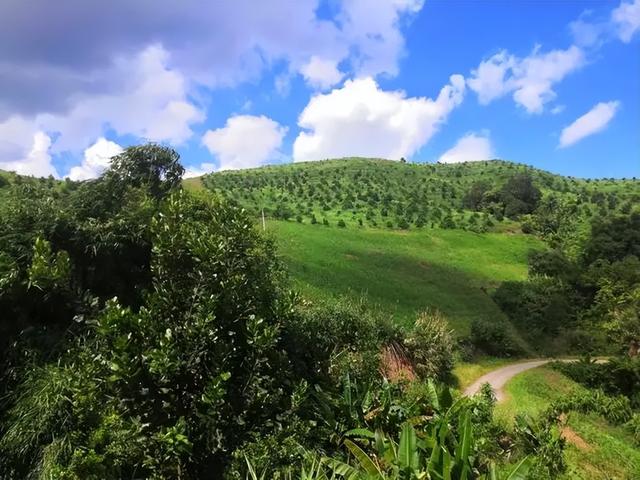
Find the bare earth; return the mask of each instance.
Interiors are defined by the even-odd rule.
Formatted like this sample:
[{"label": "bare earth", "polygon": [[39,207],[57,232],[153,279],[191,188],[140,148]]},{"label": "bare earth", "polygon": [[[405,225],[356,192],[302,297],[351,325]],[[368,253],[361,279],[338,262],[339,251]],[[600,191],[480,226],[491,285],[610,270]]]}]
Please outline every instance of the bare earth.
[{"label": "bare earth", "polygon": [[464,395],[469,396],[476,394],[484,383],[489,383],[495,393],[498,402],[503,401],[505,397],[503,389],[504,385],[514,376],[527,370],[549,363],[552,359],[545,359],[541,360],[535,360],[512,364],[498,369],[484,375],[477,380],[465,390]]}]

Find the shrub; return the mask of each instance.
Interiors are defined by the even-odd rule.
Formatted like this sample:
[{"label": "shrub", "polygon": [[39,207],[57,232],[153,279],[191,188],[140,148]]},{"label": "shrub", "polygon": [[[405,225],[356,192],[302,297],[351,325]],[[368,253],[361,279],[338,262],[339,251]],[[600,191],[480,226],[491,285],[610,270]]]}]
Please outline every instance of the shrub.
[{"label": "shrub", "polygon": [[474,348],[485,354],[499,356],[514,356],[522,353],[522,350],[508,330],[506,324],[500,321],[490,322],[478,320],[472,322],[469,341]]},{"label": "shrub", "polygon": [[534,463],[532,468],[533,478],[556,478],[566,470],[566,465],[563,453],[565,445],[565,441],[561,436],[559,429],[555,428],[556,418],[544,417],[536,419],[523,415],[516,415],[514,427],[514,433],[517,445],[522,449],[523,453],[535,455]]},{"label": "shrub", "polygon": [[609,395],[623,395],[629,398],[634,408],[640,408],[640,358],[614,357],[603,363],[597,363],[591,359],[586,357],[577,362],[555,362],[552,366],[571,379],[589,388],[602,390]]},{"label": "shrub", "polygon": [[445,316],[437,310],[428,310],[419,314],[412,330],[405,339],[404,344],[414,363],[418,374],[424,378],[448,379],[453,368],[453,353],[455,345],[452,332]]},{"label": "shrub", "polygon": [[[289,353],[293,367],[300,376],[310,381],[320,381],[325,376],[330,374],[334,377],[343,375],[345,368],[357,368],[362,371],[363,378],[375,376],[379,366],[379,353],[382,345],[400,338],[400,331],[392,324],[368,308],[364,302],[356,302],[341,299],[337,300],[301,304],[283,327],[282,333],[283,345]],[[341,359],[349,359],[345,364]]]},{"label": "shrub", "polygon": [[341,219],[337,222],[337,226],[341,228],[345,228],[346,226],[346,225],[343,219]]}]

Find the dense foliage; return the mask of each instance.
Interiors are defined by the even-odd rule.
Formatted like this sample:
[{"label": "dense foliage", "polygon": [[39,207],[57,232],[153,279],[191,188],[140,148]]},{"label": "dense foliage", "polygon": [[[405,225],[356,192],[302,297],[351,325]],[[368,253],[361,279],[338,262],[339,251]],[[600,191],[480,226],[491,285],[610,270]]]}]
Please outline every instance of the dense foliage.
[{"label": "dense foliage", "polygon": [[[291,291],[271,240],[253,227],[258,211],[303,223],[314,218],[346,228],[390,222],[392,226],[489,228],[505,216],[530,222],[531,229],[558,247],[531,256],[531,282],[503,285],[494,295],[517,326],[525,329],[524,314],[532,313],[528,327],[545,336],[570,328],[609,335],[633,353],[638,307],[637,212],[609,200],[599,216],[584,215],[594,223],[587,234],[569,235],[543,220],[549,189],[558,189],[563,201],[600,191],[602,186],[564,179],[499,161],[483,165],[498,174],[479,186],[475,167],[376,162],[329,163],[275,176],[269,168],[246,174],[213,175],[203,180],[211,188],[225,191],[225,197],[181,190],[182,169],[176,152],[156,144],[127,148],[99,179],[81,183],[0,175],[0,302],[1,320],[0,477],[10,479],[228,478],[370,478],[393,479],[446,478],[555,478],[565,470],[558,415],[518,420],[513,431],[493,419],[494,398],[490,389],[473,398],[461,397],[442,383],[449,379],[457,344],[444,314],[432,308],[419,315],[412,328],[400,329],[366,304],[343,301],[311,302]],[[476,320],[463,346],[470,351],[513,356],[522,352],[507,324]],[[553,412],[604,407],[610,419],[637,427],[637,417],[613,396],[623,394],[630,409],[636,403],[635,386],[617,380],[612,369],[610,385],[597,385],[615,400],[564,403]],[[637,372],[634,366],[625,365],[614,371]],[[290,198],[306,198],[303,210]],[[343,183],[359,186],[352,193]]]},{"label": "dense foliage", "polygon": [[640,346],[640,211],[631,211],[630,213],[594,219],[590,231],[583,242],[580,255],[572,258],[566,250],[558,249],[531,253],[529,261],[529,280],[525,282],[504,282],[495,293],[494,298],[515,324],[529,333],[529,337],[541,343],[553,336],[562,337],[567,343],[556,347],[562,349],[571,349],[583,352],[594,352],[627,353],[631,356],[637,356]]}]

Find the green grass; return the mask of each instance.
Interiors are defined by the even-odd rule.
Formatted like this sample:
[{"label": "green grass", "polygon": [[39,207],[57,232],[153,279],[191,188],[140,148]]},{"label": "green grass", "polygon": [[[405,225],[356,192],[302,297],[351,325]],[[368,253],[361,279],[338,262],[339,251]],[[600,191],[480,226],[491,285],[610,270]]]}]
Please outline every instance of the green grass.
[{"label": "green grass", "polygon": [[500,368],[514,362],[514,360],[510,358],[498,358],[486,357],[475,360],[474,363],[464,362],[457,362],[452,373],[456,379],[457,387],[461,390],[463,390],[475,382],[480,377],[492,371]]},{"label": "green grass", "polygon": [[[635,445],[629,432],[622,427],[609,425],[604,419],[595,415],[587,415],[571,412],[568,417],[568,425],[584,442],[579,446],[569,441],[565,450],[568,470],[562,478],[567,480],[572,479],[594,480],[599,479],[640,479],[640,450]],[[537,415],[553,401],[568,393],[584,391],[584,388],[551,368],[539,367],[515,376],[505,387],[507,398],[504,402],[496,407],[496,416],[509,424],[515,413],[520,412]]]},{"label": "green grass", "polygon": [[635,445],[632,436],[622,427],[612,426],[602,419],[594,415],[585,415],[572,413],[569,420],[569,424],[574,430],[593,449],[586,451],[571,445],[566,449],[567,461],[570,470],[565,474],[564,479],[598,480],[621,479],[637,480],[640,476],[640,449]]},{"label": "green grass", "polygon": [[532,416],[536,416],[546,408],[549,404],[565,395],[585,390],[581,386],[551,368],[539,367],[524,372],[512,378],[505,386],[505,401],[496,406],[496,415],[500,418],[504,419],[507,423],[511,423],[516,413],[525,413]]},{"label": "green grass", "polygon": [[296,286],[311,298],[345,295],[353,297],[364,297],[404,325],[412,325],[417,313],[428,307],[436,307],[447,315],[453,328],[460,333],[467,332],[471,321],[476,318],[492,321],[507,321],[490,296],[490,290],[504,280],[520,280],[526,277],[526,257],[529,250],[543,247],[534,237],[522,235],[479,234],[458,230],[427,229],[408,231],[391,231],[363,228],[340,228],[280,221],[268,221],[266,230],[275,237],[281,254]]}]

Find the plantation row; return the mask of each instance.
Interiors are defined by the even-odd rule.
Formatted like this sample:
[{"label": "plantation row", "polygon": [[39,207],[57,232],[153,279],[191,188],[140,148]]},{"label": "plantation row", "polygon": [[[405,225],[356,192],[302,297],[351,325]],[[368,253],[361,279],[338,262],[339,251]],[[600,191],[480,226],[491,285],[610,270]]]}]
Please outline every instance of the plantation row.
[{"label": "plantation row", "polygon": [[[617,212],[629,213],[633,204],[640,199],[640,181],[585,181],[556,176],[526,166],[500,161],[478,162],[459,165],[421,165],[379,160],[346,159],[284,166],[266,167],[238,172],[223,172],[205,176],[202,181],[206,188],[222,193],[257,217],[263,213],[268,217],[314,224],[408,229],[413,228],[461,228],[480,232],[489,230],[505,218],[517,218],[534,210],[542,193],[553,193],[546,198],[547,205],[560,203],[571,208],[573,215],[585,219]],[[532,190],[526,183],[535,185]]]}]

